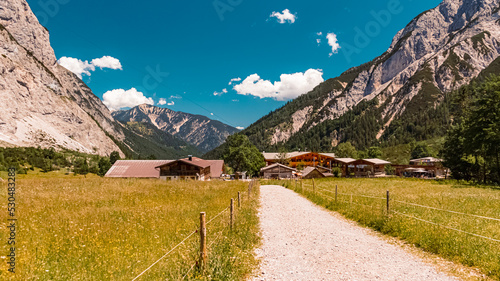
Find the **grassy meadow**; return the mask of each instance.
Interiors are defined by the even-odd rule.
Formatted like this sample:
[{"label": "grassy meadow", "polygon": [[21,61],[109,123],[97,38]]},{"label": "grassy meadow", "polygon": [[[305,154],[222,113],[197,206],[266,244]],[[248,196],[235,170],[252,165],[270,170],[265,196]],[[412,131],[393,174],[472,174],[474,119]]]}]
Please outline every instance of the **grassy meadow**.
[{"label": "grassy meadow", "polygon": [[8,253],[6,220],[7,216],[7,182],[1,182],[0,202],[1,207],[0,218],[0,274],[0,280],[131,280],[147,268],[199,227],[200,212],[207,212],[207,222],[229,206],[231,198],[237,198],[238,191],[242,191],[242,207],[237,210],[235,227],[229,231],[229,211],[225,212],[207,225],[208,264],[204,275],[200,275],[196,265],[192,268],[199,256],[199,234],[195,233],[187,241],[136,280],[181,280],[185,275],[185,280],[241,280],[250,274],[257,264],[253,249],[260,243],[257,212],[259,191],[256,187],[249,201],[248,196],[248,183],[235,181],[227,182],[218,181],[208,182],[166,182],[157,180],[123,179],[110,179],[93,176],[66,176],[62,173],[51,173],[41,175],[19,175],[17,182],[17,213],[18,221],[16,274],[7,272],[6,257]]},{"label": "grassy meadow", "polygon": [[[346,217],[388,235],[400,238],[429,252],[437,254],[447,259],[469,266],[478,268],[485,274],[496,280],[500,280],[500,242],[492,241],[445,228],[444,226],[469,232],[494,239],[500,240],[500,221],[483,219],[476,217],[452,213],[409,205],[401,202],[406,202],[464,213],[500,219],[500,189],[488,188],[480,188],[464,185],[458,185],[452,181],[445,181],[441,182],[412,179],[387,178],[385,179],[327,179],[315,180],[316,192],[313,192],[312,180],[303,180],[302,189],[300,183],[296,186],[295,181],[281,182],[280,184],[295,190],[314,202],[331,210],[337,211]],[[390,217],[387,216],[386,205],[386,190],[390,190]],[[335,185],[338,185],[338,199],[335,203]],[[411,216],[435,223],[431,224],[407,216]]]}]

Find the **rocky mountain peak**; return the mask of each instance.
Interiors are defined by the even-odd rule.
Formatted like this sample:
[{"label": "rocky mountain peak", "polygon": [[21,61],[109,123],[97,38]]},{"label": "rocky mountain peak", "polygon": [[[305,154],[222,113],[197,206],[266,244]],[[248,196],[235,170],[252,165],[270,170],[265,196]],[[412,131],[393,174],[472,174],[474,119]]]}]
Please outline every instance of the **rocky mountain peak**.
[{"label": "rocky mountain peak", "polygon": [[4,26],[13,36],[18,42],[21,45],[29,51],[46,66],[51,67],[55,66],[57,62],[54,52],[50,45],[50,38],[48,30],[41,26],[38,20],[25,0],[0,0],[0,24]]}]

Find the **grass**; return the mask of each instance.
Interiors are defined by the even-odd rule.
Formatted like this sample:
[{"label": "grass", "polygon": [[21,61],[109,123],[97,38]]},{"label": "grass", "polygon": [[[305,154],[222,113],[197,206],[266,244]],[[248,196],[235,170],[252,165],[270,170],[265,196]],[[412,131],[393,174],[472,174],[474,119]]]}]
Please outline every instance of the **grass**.
[{"label": "grass", "polygon": [[[315,181],[316,193],[313,193],[312,181],[304,180],[302,189],[299,182],[297,188],[294,181],[280,182],[284,186],[295,190],[317,204],[338,212],[346,217],[385,234],[400,238],[428,252],[439,255],[449,260],[480,269],[483,273],[496,280],[500,280],[500,243],[462,233],[444,228],[449,227],[500,240],[500,222],[408,205],[397,201],[409,202],[448,210],[500,219],[500,190],[492,188],[479,188],[466,185],[458,185],[451,181],[440,182],[411,179],[390,178],[392,179],[323,179]],[[387,217],[386,204],[386,193],[389,189],[391,199],[390,203],[391,215]],[[402,213],[439,224],[434,225],[398,214]],[[335,203],[335,185],[338,185],[338,199]],[[377,198],[360,197],[360,195],[369,196]]]},{"label": "grass", "polygon": [[[19,175],[17,185],[18,222],[17,245],[17,266],[15,275],[8,272],[5,257],[8,253],[6,224],[7,182],[1,182],[0,242],[0,280],[131,280],[138,275],[199,227],[199,214],[203,211],[207,213],[207,222],[229,206],[230,198],[237,198],[237,191],[245,191],[241,208],[237,209],[237,219],[232,231],[228,229],[229,213],[225,213],[207,225],[207,239],[209,255],[208,266],[204,275],[199,274],[197,266],[186,276],[186,280],[240,280],[246,278],[258,264],[254,256],[254,248],[260,243],[257,212],[258,198],[258,188],[254,189],[251,199],[247,196],[248,183],[235,181],[229,182],[167,182],[155,180],[129,179],[110,179],[93,176],[66,176],[61,173],[50,173],[43,175]],[[184,276],[199,257],[199,234],[196,233],[177,249],[137,280],[178,280]],[[2,179],[6,179],[5,174],[1,174]]]}]

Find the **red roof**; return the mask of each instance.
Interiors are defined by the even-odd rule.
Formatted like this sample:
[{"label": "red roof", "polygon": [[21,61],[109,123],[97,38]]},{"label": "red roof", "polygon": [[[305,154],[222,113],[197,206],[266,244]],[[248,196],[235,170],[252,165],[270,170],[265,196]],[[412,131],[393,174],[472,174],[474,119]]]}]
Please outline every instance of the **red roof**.
[{"label": "red roof", "polygon": [[105,177],[128,178],[159,178],[159,170],[156,169],[156,167],[164,165],[168,163],[173,162],[172,160],[118,160],[110,169],[106,174]]}]

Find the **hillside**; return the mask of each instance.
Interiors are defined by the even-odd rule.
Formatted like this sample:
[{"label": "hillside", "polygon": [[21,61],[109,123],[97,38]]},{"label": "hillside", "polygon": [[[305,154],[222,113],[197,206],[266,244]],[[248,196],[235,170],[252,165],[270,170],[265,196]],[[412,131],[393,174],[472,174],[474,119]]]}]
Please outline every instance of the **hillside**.
[{"label": "hillside", "polygon": [[[374,144],[394,145],[408,142],[414,139],[418,141],[441,136],[446,132],[452,118],[447,105],[449,93],[487,73],[498,73],[498,58],[500,54],[500,29],[499,0],[445,0],[437,7],[422,13],[396,34],[389,49],[384,53],[370,62],[348,70],[338,77],[325,81],[310,92],[303,95],[264,117],[243,131],[260,150],[276,150],[280,147],[292,149],[331,151],[338,143],[350,141],[359,149],[364,149]],[[214,157],[219,153],[215,151],[208,155]]]},{"label": "hillside", "polygon": [[195,115],[182,112],[178,112],[165,108],[161,108],[145,104],[127,110],[117,111],[112,113],[113,117],[120,122],[141,122],[150,124],[164,132],[172,135],[185,141],[195,147],[202,152],[207,152],[222,144],[228,136],[240,131],[233,127],[200,115]]}]

